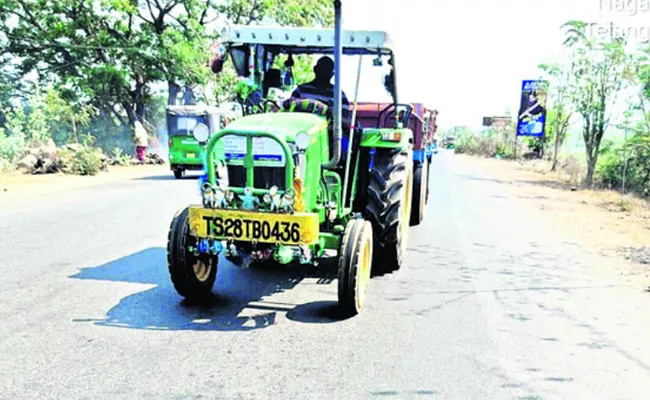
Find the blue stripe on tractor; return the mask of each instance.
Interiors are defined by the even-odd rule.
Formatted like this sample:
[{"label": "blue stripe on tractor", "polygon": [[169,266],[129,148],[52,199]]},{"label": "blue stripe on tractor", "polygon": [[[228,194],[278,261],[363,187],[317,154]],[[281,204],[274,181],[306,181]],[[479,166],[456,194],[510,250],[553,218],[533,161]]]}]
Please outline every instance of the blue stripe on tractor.
[{"label": "blue stripe on tractor", "polygon": [[413,153],[413,160],[416,161],[423,162],[425,158],[425,154],[424,150],[414,150]]},{"label": "blue stripe on tractor", "polygon": [[429,145],[427,145],[424,151],[425,151],[425,157],[430,158],[432,155],[433,151],[433,147],[430,143]]}]

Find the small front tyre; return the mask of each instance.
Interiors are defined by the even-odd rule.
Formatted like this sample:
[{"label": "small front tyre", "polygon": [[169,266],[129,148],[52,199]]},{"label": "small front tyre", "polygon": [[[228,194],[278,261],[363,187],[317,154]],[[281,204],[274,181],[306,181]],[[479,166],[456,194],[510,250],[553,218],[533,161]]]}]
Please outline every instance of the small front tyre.
[{"label": "small front tyre", "polygon": [[196,246],[196,240],[189,233],[189,206],[175,214],[168,235],[167,254],[168,266],[171,279],[176,291],[182,296],[189,300],[200,300],[206,298],[210,293],[214,285],[217,273],[218,256],[202,255],[196,256],[187,249],[191,246]]},{"label": "small front tyre", "polygon": [[362,219],[354,219],[349,222],[344,233],[339,254],[338,277],[338,303],[344,317],[351,317],[360,313],[364,306],[371,274],[371,267],[373,254],[373,241],[372,226],[369,222]]},{"label": "small front tyre", "polygon": [[174,169],[173,172],[176,179],[181,179],[184,173],[184,171],[183,170],[179,168],[180,169]]}]

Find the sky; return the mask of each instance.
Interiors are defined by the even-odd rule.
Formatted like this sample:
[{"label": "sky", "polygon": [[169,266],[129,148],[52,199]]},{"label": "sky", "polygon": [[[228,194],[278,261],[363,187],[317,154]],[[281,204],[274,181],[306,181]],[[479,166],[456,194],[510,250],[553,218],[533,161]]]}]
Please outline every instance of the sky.
[{"label": "sky", "polygon": [[463,125],[476,129],[480,128],[483,116],[503,115],[507,108],[516,113],[519,107],[521,80],[540,78],[539,64],[562,57],[564,35],[561,25],[571,19],[603,23],[611,20],[642,34],[648,32],[640,29],[650,29],[650,0],[637,0],[635,15],[634,1],[599,0],[343,0],[343,28],[347,30],[382,30],[388,32],[396,46],[397,78],[402,97],[411,102],[422,102],[439,110],[438,123],[441,128]]}]

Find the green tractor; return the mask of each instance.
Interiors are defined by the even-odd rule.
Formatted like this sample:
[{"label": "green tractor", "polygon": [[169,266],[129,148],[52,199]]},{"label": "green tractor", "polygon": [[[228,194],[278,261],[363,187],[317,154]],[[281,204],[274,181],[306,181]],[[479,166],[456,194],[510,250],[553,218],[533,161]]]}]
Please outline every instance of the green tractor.
[{"label": "green tractor", "polygon": [[[317,265],[318,261],[335,252],[338,263],[338,301],[342,312],[349,317],[358,314],[363,309],[371,274],[396,272],[403,265],[408,241],[413,179],[413,134],[407,123],[412,106],[397,103],[394,54],[385,32],[367,31],[341,31],[341,1],[335,1],[335,29],[321,29],[233,26],[224,31],[220,64],[212,69],[218,73],[229,55],[240,76],[251,80],[251,86],[262,87],[266,84],[278,84],[265,79],[277,55],[334,54],[334,106],[331,115],[321,112],[328,106],[312,100],[289,100],[276,107],[277,112],[268,112],[266,106],[259,107],[260,113],[249,113],[216,132],[204,124],[197,124],[192,133],[199,143],[205,143],[205,177],[199,181],[202,203],[179,210],[172,220],[168,237],[168,263],[172,282],[181,296],[198,300],[210,294],[216,279],[219,256],[245,267],[267,263]],[[399,116],[391,128],[355,128],[353,112],[350,131],[342,132],[341,62],[343,55],[355,57],[371,57],[375,66],[387,61],[391,71],[381,83],[390,92],[394,102],[386,107]],[[258,105],[266,101],[262,96],[258,96]],[[357,74],[357,91],[361,70]],[[269,75],[278,76],[278,70]]]}]

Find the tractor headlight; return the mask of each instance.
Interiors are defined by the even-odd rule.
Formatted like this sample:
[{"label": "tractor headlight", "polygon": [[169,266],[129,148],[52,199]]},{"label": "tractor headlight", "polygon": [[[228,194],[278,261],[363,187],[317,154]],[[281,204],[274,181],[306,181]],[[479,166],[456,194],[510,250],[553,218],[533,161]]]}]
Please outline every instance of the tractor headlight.
[{"label": "tractor headlight", "polygon": [[196,140],[200,143],[204,143],[208,140],[210,132],[208,126],[204,124],[200,123],[196,125],[196,126],[193,130],[193,135]]},{"label": "tractor headlight", "polygon": [[296,136],[295,141],[296,147],[297,147],[299,151],[303,151],[307,149],[311,143],[311,136],[304,132],[302,132],[297,135]]},{"label": "tractor headlight", "polygon": [[389,132],[384,132],[382,136],[382,140],[385,141],[393,142],[397,142],[401,141],[402,136],[401,132],[391,131]]}]

